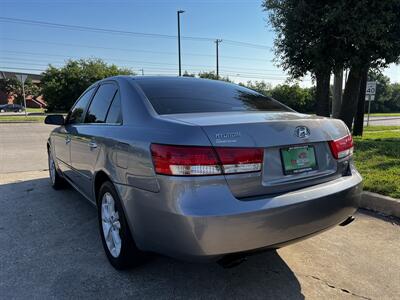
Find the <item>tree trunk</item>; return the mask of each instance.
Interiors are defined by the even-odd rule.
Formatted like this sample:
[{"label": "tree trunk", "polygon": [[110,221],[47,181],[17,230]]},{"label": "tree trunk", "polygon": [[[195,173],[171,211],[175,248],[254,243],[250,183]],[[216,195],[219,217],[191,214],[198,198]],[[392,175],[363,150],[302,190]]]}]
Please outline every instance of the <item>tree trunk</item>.
[{"label": "tree trunk", "polygon": [[334,118],[338,118],[340,114],[340,109],[342,100],[343,86],[343,69],[338,69],[340,70],[335,71],[334,76],[333,94],[332,105],[332,117]]},{"label": "tree trunk", "polygon": [[355,115],[360,89],[361,75],[360,68],[352,67],[348,75],[348,79],[345,88],[341,107],[340,112],[340,119],[342,119],[351,131],[353,120]]},{"label": "tree trunk", "polygon": [[365,106],[365,102],[366,86],[368,78],[368,68],[364,68],[361,79],[360,87],[360,91],[358,99],[357,110],[354,122],[353,135],[358,136],[362,136],[363,132],[364,116]]},{"label": "tree trunk", "polygon": [[330,72],[329,70],[327,71],[317,71],[315,75],[316,75],[316,114],[320,116],[325,116],[329,117],[329,100],[330,78]]}]

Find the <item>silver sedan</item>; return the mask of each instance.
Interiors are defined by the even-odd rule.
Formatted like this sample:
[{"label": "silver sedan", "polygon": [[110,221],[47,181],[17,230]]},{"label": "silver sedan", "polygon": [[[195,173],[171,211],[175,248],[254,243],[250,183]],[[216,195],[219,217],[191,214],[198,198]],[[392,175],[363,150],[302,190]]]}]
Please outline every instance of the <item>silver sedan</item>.
[{"label": "silver sedan", "polygon": [[280,247],[318,233],[338,224],[350,224],[360,196],[362,180],[352,161],[353,141],[350,132],[342,121],[298,113],[277,101],[246,88],[226,82],[190,78],[117,76],[96,82],[85,91],[75,103],[66,118],[60,115],[47,116],[45,123],[61,125],[51,133],[47,143],[51,184],[58,189],[69,183],[97,207],[100,233],[106,255],[113,266],[122,269],[142,263],[145,252],[155,252],[182,259],[201,261],[219,261],[228,265],[251,253]]}]

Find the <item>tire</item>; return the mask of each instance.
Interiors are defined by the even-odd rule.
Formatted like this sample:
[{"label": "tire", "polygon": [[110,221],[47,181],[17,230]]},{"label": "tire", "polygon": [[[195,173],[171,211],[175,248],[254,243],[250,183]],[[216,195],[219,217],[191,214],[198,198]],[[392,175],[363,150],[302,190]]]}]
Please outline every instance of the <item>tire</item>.
[{"label": "tire", "polygon": [[3,113],[6,111],[3,109],[1,109],[0,112]]},{"label": "tire", "polygon": [[48,160],[49,172],[49,176],[50,182],[52,186],[55,190],[57,190],[65,188],[67,184],[66,183],[65,179],[60,176],[55,164],[50,148],[48,151]]},{"label": "tire", "polygon": [[112,183],[107,180],[100,188],[97,201],[99,228],[102,242],[104,250],[109,261],[114,268],[118,270],[127,269],[141,264],[145,259],[145,255],[136,246],[130,230],[118,195]]}]

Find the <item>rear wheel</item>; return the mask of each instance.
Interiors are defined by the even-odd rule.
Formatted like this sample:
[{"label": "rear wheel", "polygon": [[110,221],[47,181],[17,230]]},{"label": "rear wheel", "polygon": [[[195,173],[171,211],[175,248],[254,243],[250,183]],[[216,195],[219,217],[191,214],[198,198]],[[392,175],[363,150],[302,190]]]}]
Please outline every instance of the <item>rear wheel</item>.
[{"label": "rear wheel", "polygon": [[65,179],[60,176],[57,170],[52,154],[50,149],[49,148],[48,155],[49,175],[51,184],[53,188],[57,190],[60,189],[64,188],[66,186],[66,182]]},{"label": "rear wheel", "polygon": [[100,233],[103,246],[109,261],[113,267],[120,270],[129,268],[140,264],[144,259],[144,254],[136,246],[128,226],[126,218],[122,208],[121,202],[115,189],[112,183],[107,180],[101,187],[99,192],[97,201],[98,205],[98,216]]}]

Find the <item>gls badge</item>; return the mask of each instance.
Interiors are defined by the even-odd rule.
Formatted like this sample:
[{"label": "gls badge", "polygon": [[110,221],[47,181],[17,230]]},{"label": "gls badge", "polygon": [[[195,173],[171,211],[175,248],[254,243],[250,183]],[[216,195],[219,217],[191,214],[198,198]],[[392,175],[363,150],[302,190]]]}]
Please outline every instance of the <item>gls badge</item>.
[{"label": "gls badge", "polygon": [[297,126],[295,129],[295,135],[300,138],[305,138],[309,136],[310,136],[310,131],[308,127],[304,126]]},{"label": "gls badge", "polygon": [[232,143],[237,142],[237,138],[241,136],[241,134],[238,130],[237,132],[218,133],[215,134],[216,142],[217,143]]}]

